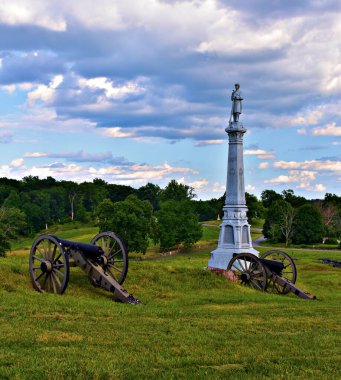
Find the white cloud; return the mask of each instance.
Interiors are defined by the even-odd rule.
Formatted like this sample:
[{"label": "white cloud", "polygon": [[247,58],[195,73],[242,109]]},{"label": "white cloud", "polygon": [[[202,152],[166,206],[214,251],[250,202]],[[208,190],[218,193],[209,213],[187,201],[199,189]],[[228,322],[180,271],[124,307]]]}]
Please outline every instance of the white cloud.
[{"label": "white cloud", "polygon": [[203,140],[195,144],[196,147],[200,147],[214,145],[218,145],[223,143],[225,141],[221,139],[217,139],[215,140]]},{"label": "white cloud", "polygon": [[258,167],[260,169],[267,169],[269,167],[269,163],[267,162],[261,162]]},{"label": "white cloud", "polygon": [[314,188],[315,191],[320,192],[325,192],[326,190],[326,186],[322,184],[316,184]]},{"label": "white cloud", "polygon": [[44,157],[48,156],[47,153],[41,152],[29,152],[24,154],[24,158],[35,158]]},{"label": "white cloud", "polygon": [[189,182],[188,185],[194,188],[196,191],[206,189],[209,183],[210,182],[206,179],[202,178],[197,180],[196,180],[192,182]]},{"label": "white cloud", "polygon": [[[186,176],[197,175],[199,172],[195,169],[183,167],[175,167],[170,165],[166,162],[161,165],[122,165],[101,167],[97,168],[89,166],[74,164],[66,164],[59,162],[55,162],[47,165],[39,166],[25,167],[22,157],[12,161],[10,165],[2,165],[0,168],[0,177],[5,176],[9,178],[21,178],[29,175],[43,177],[51,176],[57,179],[65,179],[72,180],[77,182],[88,181],[95,178],[102,178],[111,183],[140,184],[144,184],[151,181],[167,181],[178,175]],[[197,188],[201,188],[206,184],[205,179],[200,179],[192,182]],[[189,183],[191,182],[183,177],[177,181],[183,181],[183,183]]]},{"label": "white cloud", "polygon": [[25,0],[17,0],[10,2],[2,2],[0,5],[0,22],[11,25],[24,25],[29,24],[38,26],[57,31],[65,31],[67,26],[65,19],[63,19],[57,10],[59,8],[52,6],[49,10],[49,2],[40,0],[32,2]]},{"label": "white cloud", "polygon": [[244,155],[255,155],[266,154],[268,153],[264,150],[260,149],[247,149],[246,151],[245,149]]},{"label": "white cloud", "polygon": [[[312,125],[316,124],[321,120],[323,116],[325,111],[326,106],[318,106],[317,108],[308,110],[303,114],[299,115],[295,117],[291,120],[292,125]],[[304,131],[304,129],[301,129],[297,131]]]},{"label": "white cloud", "polygon": [[17,158],[19,159],[12,160],[10,165],[13,167],[17,168],[22,167],[24,166],[24,162],[23,158]]},{"label": "white cloud", "polygon": [[225,185],[223,185],[218,182],[214,182],[213,189],[213,193],[224,193],[226,189]]},{"label": "white cloud", "polygon": [[275,158],[275,156],[273,152],[268,152],[262,149],[247,149],[244,151],[244,155],[257,155],[257,158],[262,159],[271,159]]},{"label": "white cloud", "polygon": [[115,138],[125,138],[132,137],[133,135],[133,133],[129,132],[123,132],[121,128],[119,127],[112,127],[110,128],[103,128],[105,129],[101,130],[101,134],[106,137]]},{"label": "white cloud", "polygon": [[273,164],[274,169],[275,168],[282,169],[292,169],[313,170],[324,170],[337,172],[341,172],[341,161],[336,161],[328,160],[324,161],[312,160],[310,161],[305,161],[301,162],[293,161],[278,161]]},{"label": "white cloud", "polygon": [[310,188],[310,185],[312,181],[316,179],[317,172],[313,171],[301,170],[303,171],[297,170],[290,170],[288,175],[279,175],[278,177],[268,180],[263,181],[266,183],[274,184],[279,183],[298,183],[298,187],[303,189],[307,189]]},{"label": "white cloud", "polygon": [[255,190],[255,186],[249,184],[245,186],[245,190],[248,192],[251,192]]},{"label": "white cloud", "polygon": [[145,92],[145,88],[136,83],[132,82],[128,82],[123,85],[119,86],[115,86],[113,82],[109,78],[103,77],[96,77],[91,79],[79,78],[78,82],[80,87],[81,88],[88,87],[94,89],[100,89],[104,90],[106,98],[120,98],[127,95],[138,94]]},{"label": "white cloud", "polygon": [[336,123],[334,122],[327,124],[325,127],[313,128],[312,133],[313,135],[318,136],[328,136],[326,135],[333,136],[341,136],[341,126],[336,126]]},{"label": "white cloud", "polygon": [[32,106],[38,101],[42,101],[46,103],[51,103],[54,98],[55,94],[55,90],[63,81],[63,75],[56,75],[52,80],[47,86],[42,84],[37,86],[36,89],[35,89],[28,93],[28,103],[31,107]]}]

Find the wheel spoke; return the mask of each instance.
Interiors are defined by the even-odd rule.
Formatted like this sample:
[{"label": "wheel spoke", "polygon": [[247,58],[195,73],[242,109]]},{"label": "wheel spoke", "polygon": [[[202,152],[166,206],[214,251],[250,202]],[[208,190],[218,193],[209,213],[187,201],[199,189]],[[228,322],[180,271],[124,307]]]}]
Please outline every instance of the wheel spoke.
[{"label": "wheel spoke", "polygon": [[58,264],[54,264],[53,267],[54,268],[62,268],[66,266],[62,263]]},{"label": "wheel spoke", "polygon": [[241,263],[239,259],[237,259],[238,262],[240,266],[243,271],[246,271],[246,269]]},{"label": "wheel spoke", "polygon": [[53,288],[54,293],[57,293],[56,286],[54,280],[54,274],[55,273],[51,272],[51,281]]},{"label": "wheel spoke", "polygon": [[46,261],[42,259],[34,255],[31,257],[39,261],[39,262],[43,262]]},{"label": "wheel spoke", "polygon": [[42,272],[39,276],[35,278],[35,281],[38,281],[44,274],[44,272]]},{"label": "wheel spoke", "polygon": [[51,260],[54,261],[55,256],[57,249],[57,245],[54,245],[52,256]]},{"label": "wheel spoke", "polygon": [[109,269],[111,268],[107,268],[107,270],[116,281],[117,279],[116,275],[113,274],[115,273],[111,273],[113,272]]},{"label": "wheel spoke", "polygon": [[64,278],[65,274],[57,269],[54,269],[54,272],[57,273]]},{"label": "wheel spoke", "polygon": [[111,246],[109,251],[108,252],[108,257],[110,257],[112,252],[116,246],[117,245],[117,241],[115,240],[114,239],[114,244]]},{"label": "wheel spoke", "polygon": [[37,244],[36,248],[40,254],[42,258],[44,258],[45,259],[44,262],[46,259],[45,253],[44,255]]},{"label": "wheel spoke", "polygon": [[62,289],[62,285],[57,275],[53,272],[54,277],[59,287],[59,289]]},{"label": "wheel spoke", "polygon": [[115,256],[119,253],[123,251],[120,249],[113,254],[114,255],[108,256],[108,259],[110,259]]},{"label": "wheel spoke", "polygon": [[109,264],[110,267],[115,269],[117,271],[121,273],[122,273],[122,270],[121,270],[117,267],[111,264]]},{"label": "wheel spoke", "polygon": [[61,252],[53,262],[54,263],[56,263],[62,255],[62,254]]}]

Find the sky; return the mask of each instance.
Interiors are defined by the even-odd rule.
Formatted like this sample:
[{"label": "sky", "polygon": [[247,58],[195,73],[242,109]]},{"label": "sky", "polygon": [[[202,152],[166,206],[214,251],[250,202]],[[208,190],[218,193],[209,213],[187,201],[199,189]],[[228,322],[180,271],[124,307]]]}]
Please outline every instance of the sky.
[{"label": "sky", "polygon": [[259,196],[264,189],[282,190],[293,189],[296,194],[311,198],[323,198],[326,193],[341,194],[341,2],[337,0],[201,0],[184,1],[152,0],[84,0],[77,2],[62,0],[0,0],[0,176],[19,179],[29,175],[81,182],[101,178],[108,182],[139,187],[151,182],[164,188],[171,179],[194,187],[199,199],[219,198],[226,189],[228,139],[225,130],[230,116],[231,104],[230,96],[235,83],[240,83],[244,99],[241,120],[247,131],[244,137],[245,190]]}]

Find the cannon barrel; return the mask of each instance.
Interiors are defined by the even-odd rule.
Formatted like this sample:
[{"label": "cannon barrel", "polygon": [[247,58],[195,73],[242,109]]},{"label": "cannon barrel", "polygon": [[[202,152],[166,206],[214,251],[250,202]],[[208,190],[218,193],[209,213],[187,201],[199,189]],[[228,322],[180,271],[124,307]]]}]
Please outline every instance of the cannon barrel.
[{"label": "cannon barrel", "polygon": [[267,267],[271,272],[281,275],[282,272],[285,267],[285,266],[282,262],[271,260],[264,259],[260,258],[261,263]]},{"label": "cannon barrel", "polygon": [[104,254],[103,249],[97,245],[84,243],[65,240],[53,235],[49,235],[51,236],[57,240],[65,249],[70,249],[76,251],[80,251],[87,257],[98,257]]}]

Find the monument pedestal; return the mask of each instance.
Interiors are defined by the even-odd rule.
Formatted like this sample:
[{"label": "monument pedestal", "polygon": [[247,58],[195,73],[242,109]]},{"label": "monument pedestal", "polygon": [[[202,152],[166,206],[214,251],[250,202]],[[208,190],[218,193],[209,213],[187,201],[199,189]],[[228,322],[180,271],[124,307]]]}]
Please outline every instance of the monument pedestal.
[{"label": "monument pedestal", "polygon": [[211,252],[211,257],[208,263],[208,268],[214,271],[226,270],[228,264],[234,254],[243,253],[251,253],[258,256],[258,252],[252,246],[250,227],[247,220],[247,210],[245,198],[244,173],[243,156],[243,136],[246,131],[240,122],[231,122],[225,130],[228,134],[229,138],[229,148],[226,193],[225,205],[223,208],[224,214],[220,228],[218,246],[215,250]]}]

